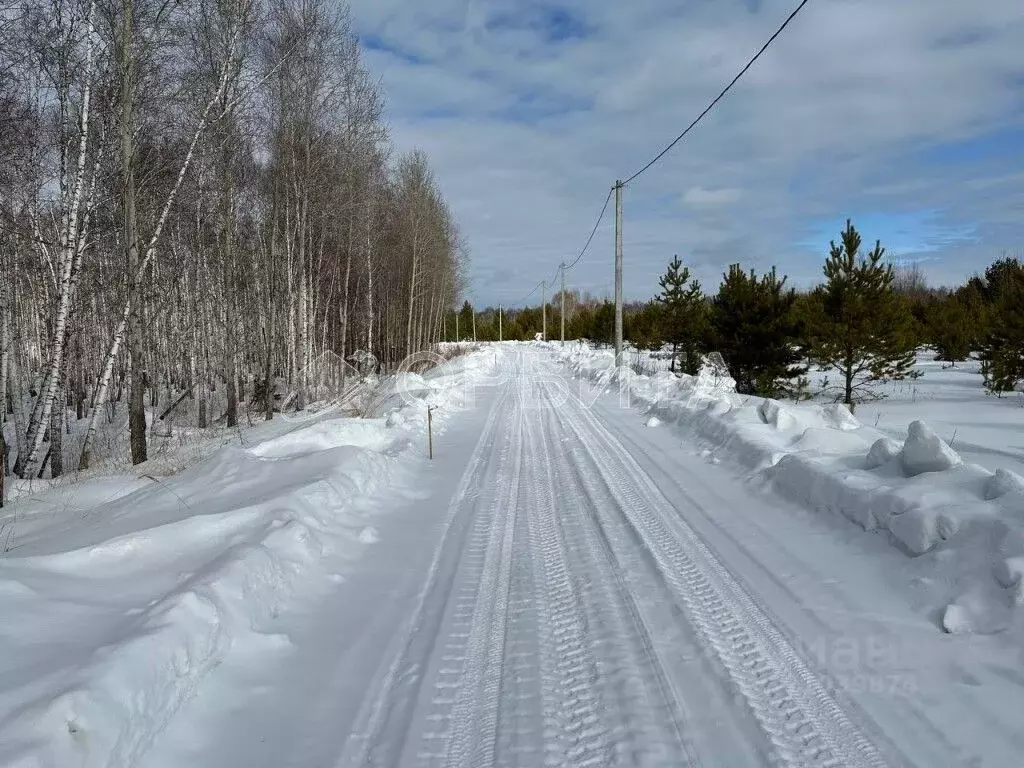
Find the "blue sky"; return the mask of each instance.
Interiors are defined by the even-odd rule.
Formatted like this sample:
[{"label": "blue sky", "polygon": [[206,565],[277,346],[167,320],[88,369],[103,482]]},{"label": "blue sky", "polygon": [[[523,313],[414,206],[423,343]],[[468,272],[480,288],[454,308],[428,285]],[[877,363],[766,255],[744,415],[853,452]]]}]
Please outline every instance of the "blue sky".
[{"label": "blue sky", "polygon": [[[1018,0],[901,0],[813,0],[729,97],[674,151],[625,190],[624,285],[630,299],[652,296],[665,263],[677,253],[713,291],[730,262],[763,269],[776,265],[799,286],[816,282],[830,241],[850,216],[868,243],[880,238],[897,263],[919,263],[933,284],[956,283],[1007,252],[1024,255],[1024,5]],[[796,2],[777,0],[430,0],[351,0],[353,23],[365,46],[367,63],[387,90],[392,135],[401,150],[419,146],[428,152],[472,255],[468,290],[478,304],[514,304],[562,261],[576,258],[611,183],[637,170],[700,111],[789,13]],[[597,295],[611,294],[614,232],[610,215],[594,240],[591,253],[568,276],[569,285]]]}]

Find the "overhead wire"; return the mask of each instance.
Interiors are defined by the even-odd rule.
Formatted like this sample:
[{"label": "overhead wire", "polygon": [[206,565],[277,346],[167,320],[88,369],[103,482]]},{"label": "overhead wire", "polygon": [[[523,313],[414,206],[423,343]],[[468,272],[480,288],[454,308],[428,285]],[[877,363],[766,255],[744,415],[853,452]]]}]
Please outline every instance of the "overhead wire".
[{"label": "overhead wire", "polygon": [[587,240],[582,249],[574,261],[570,264],[564,265],[564,269],[570,269],[576,265],[583,257],[589,248],[607,210],[608,205],[615,188],[612,186],[609,190],[597,219]]},{"label": "overhead wire", "polygon": [[522,302],[529,298],[543,285],[552,285],[559,275],[559,271],[571,269],[578,264],[587,252],[605,215],[613,193],[618,186],[625,187],[655,165],[699,124],[729,92],[761,56],[765,53],[788,26],[808,4],[811,0],[802,0],[777,29],[738,73],[690,124],[663,149],[641,168],[624,180],[609,189],[600,212],[582,249],[570,264],[563,263],[557,267],[553,279],[549,282],[541,281],[525,296],[519,301]]},{"label": "overhead wire", "polygon": [[535,285],[531,291],[520,299],[517,303],[520,303],[531,297],[544,283],[544,281],[540,281]]},{"label": "overhead wire", "polygon": [[[567,270],[572,268],[583,258],[590,246],[603,219],[608,207],[614,187],[612,187],[609,191],[605,199],[600,212],[589,235],[586,242],[574,261],[569,264],[562,263],[557,267],[551,280],[547,284],[552,286],[558,278],[560,270]],[[534,294],[545,281],[541,281],[524,297],[519,301],[524,301]]]},{"label": "overhead wire", "polygon": [[766,51],[807,4],[810,0],[802,0],[770,38],[708,106],[671,142],[649,162],[625,180],[621,185],[626,186],[658,162],[688,134],[724,97]]}]

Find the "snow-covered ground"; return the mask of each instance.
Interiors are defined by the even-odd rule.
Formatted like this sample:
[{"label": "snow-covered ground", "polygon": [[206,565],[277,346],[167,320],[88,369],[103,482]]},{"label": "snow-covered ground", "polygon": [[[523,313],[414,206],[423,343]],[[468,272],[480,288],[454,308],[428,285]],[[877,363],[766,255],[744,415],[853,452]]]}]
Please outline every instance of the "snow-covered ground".
[{"label": "snow-covered ground", "polygon": [[1013,393],[998,397],[988,394],[983,385],[979,361],[973,360],[960,362],[953,367],[936,360],[934,352],[920,351],[914,369],[922,374],[919,378],[884,384],[877,389],[884,399],[860,405],[857,410],[858,420],[899,440],[906,438],[908,424],[916,420],[924,420],[968,462],[979,464],[991,470],[1004,469],[1024,475],[1024,393]]},{"label": "snow-covered ground", "polygon": [[[971,466],[938,441],[945,433],[916,426],[908,446],[829,403],[790,404],[741,398],[709,370],[699,379],[627,374],[613,380],[610,353],[572,344],[488,344],[421,377],[411,373],[372,401],[376,418],[356,420],[325,412],[303,423],[277,421],[176,476],[99,481],[48,491],[19,513],[12,550],[0,562],[0,608],[7,620],[0,652],[0,765],[41,766],[320,768],[391,766],[1006,766],[1020,764],[1024,682],[1016,568],[1024,492],[1011,474]],[[426,403],[436,404],[435,461],[424,458]]]},{"label": "snow-covered ground", "polygon": [[[978,359],[962,361],[953,366],[938,360],[934,351],[922,348],[917,354],[914,371],[920,375],[916,378],[878,384],[873,390],[881,399],[860,404],[856,414],[859,422],[876,428],[896,440],[905,440],[909,424],[917,419],[925,421],[968,462],[980,464],[991,470],[1004,469],[1024,475],[1024,392],[1005,394],[999,398],[985,391]],[[625,360],[636,372],[651,376],[668,370],[670,363],[668,351],[653,353],[629,348]],[[825,404],[835,402],[836,371],[820,371],[812,367],[808,374],[813,402]]]},{"label": "snow-covered ground", "polygon": [[343,418],[335,407],[300,416],[283,417],[236,433],[233,445],[213,437],[214,446],[188,446],[195,465],[167,477],[166,457],[129,475],[19,484],[0,521],[5,551],[0,566],[0,764],[23,766],[124,766],[135,765],[181,705],[196,693],[210,673],[232,655],[288,646],[288,638],[265,629],[298,589],[317,589],[344,578],[346,562],[356,560],[376,541],[377,509],[368,501],[382,488],[407,481],[408,465],[423,461],[427,404],[437,407],[434,420],[437,433],[472,393],[472,384],[494,366],[494,354],[457,358],[423,377],[413,374],[386,381],[376,396],[377,418]]}]

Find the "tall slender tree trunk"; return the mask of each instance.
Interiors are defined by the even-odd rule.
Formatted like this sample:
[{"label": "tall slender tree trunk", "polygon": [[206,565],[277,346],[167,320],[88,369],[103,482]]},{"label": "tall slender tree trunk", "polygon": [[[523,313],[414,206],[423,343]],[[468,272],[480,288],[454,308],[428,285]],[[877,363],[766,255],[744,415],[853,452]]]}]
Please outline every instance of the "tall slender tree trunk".
[{"label": "tall slender tree trunk", "polygon": [[222,153],[222,175],[224,182],[222,186],[220,206],[221,210],[221,251],[223,286],[223,298],[225,329],[224,363],[226,383],[226,424],[230,428],[238,425],[238,395],[236,349],[236,298],[232,283],[234,275],[234,200],[235,192],[233,176],[233,158],[230,146],[231,138],[226,136]]},{"label": "tall slender tree trunk", "polygon": [[64,425],[66,414],[66,395],[64,390],[63,381],[59,382],[54,405],[51,414],[49,431],[50,435],[50,462],[51,478],[57,478],[63,474],[63,441]]},{"label": "tall slender tree trunk", "polygon": [[373,355],[374,313],[374,284],[373,280],[374,274],[372,259],[372,223],[373,213],[370,199],[372,193],[368,193],[368,198],[366,218],[366,245],[365,249],[367,280],[367,290],[366,294],[367,316],[366,353]]},{"label": "tall slender tree trunk", "polygon": [[27,454],[24,459],[20,456],[15,471],[23,476],[30,473],[33,465],[38,458],[49,418],[58,392],[58,383],[66,352],[67,329],[77,274],[80,267],[83,235],[79,230],[79,216],[85,189],[85,172],[90,130],[91,84],[95,35],[93,20],[94,4],[90,4],[88,15],[87,63],[80,118],[78,152],[74,190],[69,201],[61,234],[59,264],[61,269],[58,306],[53,335],[53,351],[27,435]]},{"label": "tall slender tree trunk", "polygon": [[307,292],[308,280],[305,265],[305,256],[304,251],[300,256],[300,264],[299,287],[296,312],[298,317],[298,337],[296,353],[297,383],[296,410],[304,410],[306,403],[307,370],[305,366],[306,362],[306,349],[308,341]]},{"label": "tall slender tree trunk", "polygon": [[410,283],[408,299],[406,338],[406,342],[405,355],[411,354],[413,349],[413,324],[415,300],[415,293],[417,285],[418,259],[418,233],[414,233],[413,237],[412,254],[410,272]]},{"label": "tall slender tree trunk", "polygon": [[854,374],[855,358],[852,350],[848,350],[844,362],[844,374],[845,382],[844,403],[847,404],[852,413],[854,408],[852,393],[854,381]]},{"label": "tall slender tree trunk", "polygon": [[276,315],[277,303],[275,293],[275,277],[278,263],[280,247],[280,231],[278,217],[279,190],[275,181],[272,194],[270,252],[268,286],[267,296],[268,312],[268,319],[265,334],[265,369],[264,373],[265,387],[265,418],[269,421],[273,419],[275,386],[273,371],[273,346],[276,336]]},{"label": "tall slender tree trunk", "polygon": [[23,437],[26,433],[25,428],[23,406],[24,395],[17,355],[12,353],[8,364],[9,368],[10,397],[13,410],[13,418],[15,429],[15,444],[16,463],[24,464],[27,454],[27,444]]},{"label": "tall slender tree trunk", "polygon": [[[342,360],[347,357],[347,348],[349,317],[349,288],[352,264],[352,257],[355,243],[354,206],[354,200],[350,200],[348,226],[347,230],[346,265],[342,289],[341,304],[341,333],[340,346]],[[342,375],[341,386],[343,390],[345,383],[345,367],[342,365]]]},{"label": "tall slender tree trunk", "polygon": [[0,509],[4,503],[4,478],[7,472],[8,456],[8,449],[4,435],[8,407],[7,394],[9,390],[8,367],[10,352],[9,331],[10,327],[6,288],[0,288]]},{"label": "tall slender tree trunk", "polygon": [[129,437],[132,464],[139,464],[147,460],[145,405],[145,391],[146,381],[140,304],[141,290],[140,259],[137,224],[135,166],[135,65],[132,47],[133,37],[134,0],[125,0],[123,11],[119,51],[120,87],[119,143],[122,174],[121,186],[122,204],[122,236],[125,249],[128,279],[128,313],[126,335],[131,371],[129,383]]},{"label": "tall slender tree trunk", "polygon": [[[173,185],[167,197],[145,252],[135,273],[127,277],[138,285],[142,283],[143,271],[155,254],[156,248],[168,219],[169,214],[194,157],[196,147],[208,124],[210,115],[226,89],[231,71],[230,63],[226,62],[222,71],[218,89],[205,106]],[[91,447],[99,421],[99,413],[106,400],[116,359],[126,339],[133,303],[133,293],[138,291],[130,285],[121,319],[113,334],[94,398],[95,405],[85,437],[79,464],[79,470],[87,469],[91,460]],[[230,39],[229,58],[234,55],[237,34]]]}]

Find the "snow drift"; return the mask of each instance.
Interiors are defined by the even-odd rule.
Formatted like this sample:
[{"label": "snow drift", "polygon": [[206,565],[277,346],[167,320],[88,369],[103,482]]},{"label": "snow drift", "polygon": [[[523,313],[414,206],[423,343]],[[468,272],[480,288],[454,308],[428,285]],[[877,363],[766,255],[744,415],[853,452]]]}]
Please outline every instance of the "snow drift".
[{"label": "snow drift", "polygon": [[547,347],[581,379],[593,381],[603,390],[619,389],[620,396],[643,408],[648,417],[676,425],[700,440],[709,459],[717,463],[721,457],[739,463],[754,476],[764,479],[778,492],[812,510],[840,514],[866,530],[884,533],[892,544],[909,556],[933,560],[943,630],[954,633],[999,631],[1021,621],[1014,611],[1024,600],[1024,478],[1004,469],[992,473],[980,466],[967,463],[923,421],[912,422],[902,443],[862,424],[841,404],[788,403],[736,394],[735,383],[714,361],[707,361],[698,376],[677,376],[665,371],[647,377],[627,368],[615,371],[613,353],[577,343],[563,348],[552,343]]}]

